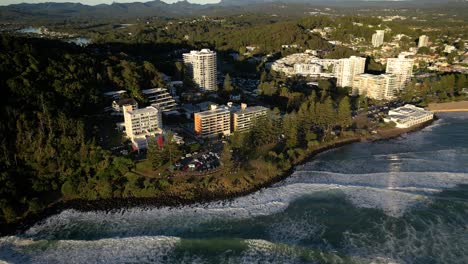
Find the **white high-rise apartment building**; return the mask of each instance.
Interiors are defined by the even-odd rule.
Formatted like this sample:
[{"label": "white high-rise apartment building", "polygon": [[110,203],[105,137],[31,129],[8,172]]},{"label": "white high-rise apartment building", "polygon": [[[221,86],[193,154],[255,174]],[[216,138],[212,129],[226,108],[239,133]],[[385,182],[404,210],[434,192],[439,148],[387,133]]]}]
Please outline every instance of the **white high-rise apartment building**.
[{"label": "white high-rise apartment building", "polygon": [[397,79],[397,89],[402,90],[411,79],[413,72],[414,59],[407,58],[403,55],[399,55],[398,58],[391,58],[387,59],[386,73],[392,74],[396,75]]},{"label": "white high-rise apartment building", "polygon": [[365,70],[366,58],[360,57],[352,56],[349,58],[339,59],[337,66],[335,68],[335,74],[337,78],[337,87],[353,87],[354,76],[364,73]]},{"label": "white high-rise apartment building", "polygon": [[419,37],[418,44],[418,48],[425,47],[427,47],[428,46],[429,38],[427,35],[422,35]]},{"label": "white high-rise apartment building", "polygon": [[384,38],[385,32],[384,30],[376,30],[376,34],[375,32],[372,36],[372,44],[374,47],[378,47],[382,46],[384,42]]},{"label": "white high-rise apartment building", "polygon": [[185,64],[195,83],[202,89],[206,91],[217,91],[217,67],[216,52],[212,51],[208,49],[203,49],[200,51],[192,51],[188,53],[183,54],[183,59]]},{"label": "white high-rise apartment building", "polygon": [[133,142],[134,146],[138,149],[143,149],[147,147],[146,140],[146,136],[150,136],[162,132],[162,122],[161,111],[154,107],[148,107],[141,109],[133,109],[131,105],[123,106],[124,117],[125,131],[128,138]]},{"label": "white high-rise apartment building", "polygon": [[353,95],[365,95],[369,98],[380,100],[389,100],[394,98],[397,90],[397,79],[395,75],[389,74],[376,75],[368,74],[362,74],[355,77],[353,88]]}]

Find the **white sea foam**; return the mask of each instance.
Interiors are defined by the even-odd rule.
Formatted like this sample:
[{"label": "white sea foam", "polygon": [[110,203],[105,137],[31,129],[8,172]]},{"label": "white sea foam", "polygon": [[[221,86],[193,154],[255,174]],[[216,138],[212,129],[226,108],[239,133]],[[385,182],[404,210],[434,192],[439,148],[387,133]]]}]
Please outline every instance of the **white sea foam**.
[{"label": "white sea foam", "polygon": [[293,182],[300,182],[322,184],[334,184],[348,186],[366,186],[370,187],[391,189],[406,188],[412,188],[424,190],[427,189],[440,190],[454,187],[459,184],[468,184],[468,173],[430,172],[403,172],[393,171],[381,173],[357,174],[352,174],[338,173],[323,171],[296,171],[291,178],[287,179],[284,183]]},{"label": "white sea foam", "polygon": [[287,244],[275,243],[266,240],[258,239],[254,239],[246,241],[248,248],[242,255],[241,260],[234,263],[341,263],[345,264],[354,263],[363,263],[362,258],[358,258],[351,256],[344,258],[332,250],[327,250],[321,251],[299,246],[291,246]]},{"label": "white sea foam", "polygon": [[29,229],[25,234],[28,237],[51,239],[73,237],[79,237],[78,231],[82,231],[85,237],[98,233],[104,237],[150,235],[165,235],[174,236],[213,220],[224,220],[247,219],[255,217],[270,215],[284,211],[292,202],[307,195],[328,191],[341,192],[357,207],[381,209],[389,215],[397,217],[402,215],[409,209],[418,204],[426,204],[434,193],[454,187],[458,184],[468,184],[468,173],[412,172],[378,173],[368,174],[345,174],[316,171],[299,171],[284,182],[250,195],[238,198],[233,201],[224,203],[211,203],[204,205],[200,204],[178,208],[167,208],[151,209],[135,208],[119,212],[106,213],[100,212],[80,212],[73,210],[66,210]]},{"label": "white sea foam", "polygon": [[[26,239],[16,237],[2,238],[0,241],[0,259],[17,263],[33,263],[37,264],[48,263],[65,263],[69,264],[80,263],[161,263],[165,260],[167,255],[173,251],[180,239],[176,237],[163,237],[165,236],[151,237],[144,236],[142,237],[118,238],[94,240],[70,240],[48,241],[43,240],[33,241]],[[14,246],[14,250],[10,250],[9,244]]]},{"label": "white sea foam", "polygon": [[[152,237],[145,236],[141,237],[118,238],[94,240],[89,241],[85,240],[33,241],[26,239],[15,237],[3,238],[0,242],[0,263],[9,261],[22,264],[63,263],[71,264],[78,263],[206,263],[205,257],[187,253],[182,251],[176,255],[174,250],[180,245],[181,239],[177,237],[166,237],[162,236]],[[266,240],[256,239],[244,240],[248,248],[238,254],[233,254],[228,250],[217,256],[211,256],[215,259],[218,258],[226,263],[304,263],[301,259],[305,253],[312,252],[308,249],[270,242]],[[12,251],[6,244],[14,245],[15,247]],[[329,254],[331,258],[334,254]]]},{"label": "white sea foam", "polygon": [[360,174],[348,174],[317,171],[296,171],[292,177],[286,180],[285,185],[289,182],[301,182],[321,185],[326,186],[334,185],[346,194],[346,196],[357,207],[381,209],[389,215],[397,217],[402,215],[409,209],[418,204],[425,204],[431,200],[427,197],[446,189],[453,188],[459,184],[468,184],[468,173],[423,172],[395,172]]},{"label": "white sea foam", "polygon": [[269,226],[269,238],[273,241],[286,243],[291,244],[297,244],[306,239],[318,238],[322,236],[325,231],[326,227],[317,220],[315,216],[312,215],[307,212],[299,216],[295,215],[291,217],[288,215],[280,218],[274,217],[273,222]]},{"label": "white sea foam", "polygon": [[439,119],[435,121],[430,125],[425,127],[420,131],[428,131],[426,132],[432,131],[436,128],[437,128],[443,125],[449,123],[445,120],[443,119]]},{"label": "white sea foam", "polygon": [[300,263],[300,259],[290,250],[286,247],[281,248],[277,245],[268,241],[259,239],[257,240],[248,240],[246,241],[249,247],[247,251],[243,253],[242,257],[240,258],[239,263],[288,263]]},{"label": "white sea foam", "polygon": [[381,238],[375,240],[375,235],[368,233],[345,233],[344,243],[347,250],[370,259],[375,260],[374,263],[457,263],[463,264],[468,262],[468,256],[465,252],[468,245],[465,228],[456,222],[464,219],[456,219],[462,217],[456,213],[449,215],[454,218],[452,222],[447,222],[440,219],[429,219],[416,215],[409,216],[406,220],[417,223],[417,229],[413,224],[408,224],[396,226],[389,220],[379,223],[376,222],[374,229],[374,234],[381,234]]}]

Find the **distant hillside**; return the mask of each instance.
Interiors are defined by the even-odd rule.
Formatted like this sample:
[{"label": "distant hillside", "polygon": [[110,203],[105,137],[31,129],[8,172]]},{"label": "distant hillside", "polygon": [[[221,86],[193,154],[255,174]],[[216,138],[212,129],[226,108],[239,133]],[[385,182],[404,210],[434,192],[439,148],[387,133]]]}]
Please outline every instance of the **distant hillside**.
[{"label": "distant hillside", "polygon": [[[468,6],[467,1],[457,0],[425,0],[393,1],[377,0],[373,1],[355,0],[283,0],[279,1],[275,0],[223,0],[218,4],[200,5],[182,1],[171,4],[166,3],[160,0],[153,0],[155,1],[145,2],[103,4],[94,6],[90,6],[77,3],[51,3],[29,4],[20,4],[5,6],[0,6],[0,22],[10,22],[14,21],[18,22],[65,19],[111,19],[158,16],[163,17],[197,16],[204,15],[219,16],[246,13],[282,14],[287,15],[304,15],[311,11],[315,7],[320,6],[341,7],[346,8],[367,6],[378,8],[426,7],[439,5],[442,8],[447,8],[447,1],[458,2],[458,5]],[[453,3],[449,6],[453,9]]]},{"label": "distant hillside", "polygon": [[21,4],[0,7],[0,18],[14,19],[19,17],[32,18],[39,18],[43,17],[52,18],[115,18],[124,17],[147,16],[164,16],[185,15],[193,13],[194,11],[208,8],[205,6],[184,2],[180,2],[173,4],[168,4],[159,0],[142,3],[141,2],[127,3],[114,3],[109,5],[104,4],[93,6],[84,5],[79,3],[57,3]]},{"label": "distant hillside", "polygon": [[316,4],[324,5],[341,6],[357,6],[355,5],[364,6],[368,6],[388,4],[392,5],[396,3],[405,5],[417,5],[425,3],[437,3],[460,2],[467,2],[464,0],[221,0],[220,5],[246,5],[257,4],[280,3],[288,4],[291,3]]}]

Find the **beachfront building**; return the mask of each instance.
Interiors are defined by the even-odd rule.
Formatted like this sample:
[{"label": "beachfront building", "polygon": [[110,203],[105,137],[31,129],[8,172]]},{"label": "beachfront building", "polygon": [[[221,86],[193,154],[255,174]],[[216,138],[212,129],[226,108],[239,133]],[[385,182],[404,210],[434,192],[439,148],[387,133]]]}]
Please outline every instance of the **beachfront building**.
[{"label": "beachfront building", "polygon": [[422,35],[419,37],[418,44],[418,48],[425,47],[427,47],[429,43],[429,37],[426,35]]},{"label": "beachfront building", "polygon": [[123,107],[124,117],[125,131],[127,136],[132,142],[136,149],[147,149],[147,143],[146,138],[153,135],[162,133],[162,122],[161,111],[156,108],[152,106],[140,109],[133,109],[131,105],[126,105]]},{"label": "beachfront building", "polygon": [[183,59],[189,73],[192,77],[194,81],[200,89],[207,91],[215,91],[218,89],[217,84],[217,67],[216,52],[212,51],[208,49],[203,49],[200,51],[192,51],[188,53],[183,54]]},{"label": "beachfront building", "polygon": [[150,89],[142,90],[143,95],[146,97],[151,105],[152,106],[157,108],[163,112],[165,112],[173,110],[177,105],[177,104],[172,96],[171,96],[166,88],[153,88],[155,89]]},{"label": "beachfront building", "polygon": [[414,59],[404,57],[406,56],[404,55],[399,55],[398,58],[391,58],[387,59],[386,73],[396,75],[397,79],[397,89],[399,90],[403,90],[407,83],[409,83],[413,74],[413,71]]},{"label": "beachfront building", "polygon": [[212,105],[210,110],[205,111],[194,114],[194,130],[197,135],[201,137],[213,137],[218,136],[221,134],[226,136],[230,135],[231,129],[231,113],[229,108],[225,106],[220,106]]},{"label": "beachfront building", "polygon": [[233,120],[233,131],[246,132],[250,130],[258,119],[266,117],[268,108],[260,106],[247,107],[247,104],[241,104],[241,110],[234,112],[232,116]]},{"label": "beachfront building", "polygon": [[394,122],[398,128],[407,128],[424,123],[433,119],[434,117],[433,112],[425,110],[425,109],[417,107],[416,106],[407,104],[407,105],[389,111],[388,117],[383,120],[386,122]]},{"label": "beachfront building", "polygon": [[366,58],[360,57],[352,56],[349,58],[339,59],[335,70],[335,74],[337,79],[337,87],[353,87],[354,77],[360,74],[364,73],[365,70]]},{"label": "beachfront building", "polygon": [[389,74],[376,75],[368,74],[360,74],[355,77],[353,87],[353,95],[365,95],[369,98],[377,100],[390,100],[395,98],[395,94],[397,90],[397,79],[395,75]]},{"label": "beachfront building", "polygon": [[385,30],[376,30],[376,34],[375,32],[372,36],[372,43],[373,47],[379,47],[383,45],[384,41]]}]

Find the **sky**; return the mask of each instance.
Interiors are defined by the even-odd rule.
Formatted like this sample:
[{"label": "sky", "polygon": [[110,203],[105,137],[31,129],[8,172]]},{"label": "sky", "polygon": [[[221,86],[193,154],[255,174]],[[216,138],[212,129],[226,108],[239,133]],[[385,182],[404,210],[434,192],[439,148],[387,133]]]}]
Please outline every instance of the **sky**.
[{"label": "sky", "polygon": [[[110,4],[113,2],[118,2],[122,3],[129,2],[146,2],[150,0],[0,0],[0,5],[6,5],[24,3],[32,3],[53,2],[78,2],[89,5],[93,5],[105,3],[106,4]],[[213,3],[217,3],[221,0],[188,0],[189,2],[194,3],[202,4]],[[177,1],[177,0],[161,0],[168,3],[178,2]]]}]

